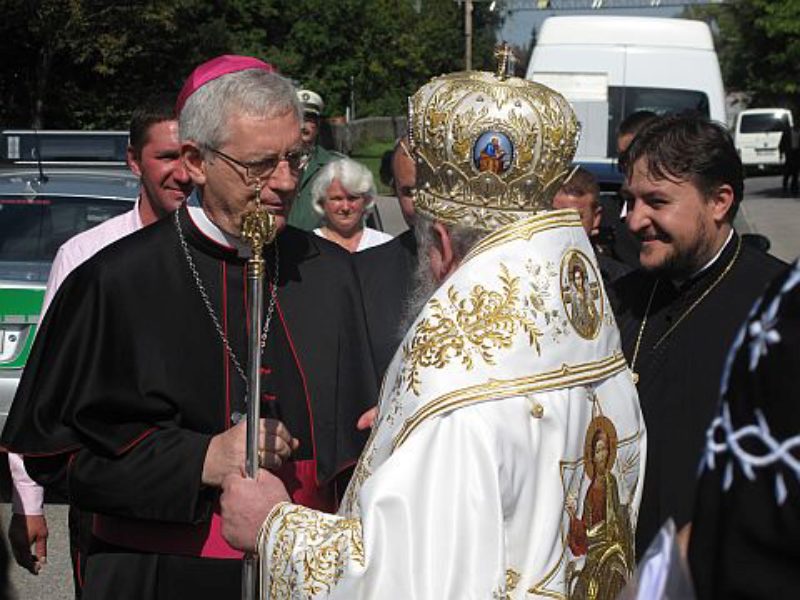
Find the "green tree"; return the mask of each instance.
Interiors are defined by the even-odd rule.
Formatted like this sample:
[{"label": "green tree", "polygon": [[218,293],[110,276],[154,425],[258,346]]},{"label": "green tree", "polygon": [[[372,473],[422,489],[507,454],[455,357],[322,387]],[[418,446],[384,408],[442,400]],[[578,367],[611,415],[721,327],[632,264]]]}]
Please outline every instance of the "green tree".
[{"label": "green tree", "polygon": [[[281,3],[282,24],[269,30],[270,46],[266,55],[287,74],[303,85],[318,91],[327,102],[327,114],[343,114],[350,101],[351,90],[355,97],[357,116],[404,114],[406,98],[431,76],[463,68],[464,45],[462,12],[454,1],[423,1],[419,13],[409,0],[341,0],[335,3],[325,0],[306,0],[302,3],[289,1]],[[491,66],[495,27],[494,14],[476,6],[473,51],[475,68]]]},{"label": "green tree", "polygon": [[[421,0],[418,13],[410,0],[185,0],[128,0],[120,4],[101,0],[0,0],[3,17],[0,29],[0,126],[67,128],[126,128],[130,112],[142,99],[154,93],[176,92],[195,65],[223,53],[249,54],[268,60],[299,84],[317,90],[327,100],[327,114],[342,114],[354,94],[358,116],[404,114],[406,97],[431,76],[462,68],[464,51],[463,14],[456,3],[449,0]],[[496,22],[485,6],[476,5],[474,16],[473,61],[475,68],[491,68]]]},{"label": "green tree", "polygon": [[768,106],[783,105],[800,109],[800,6],[800,0],[733,0],[725,4],[703,7],[693,7],[684,14],[689,17],[702,19],[710,22],[715,33],[715,41],[726,87],[730,91],[743,91],[750,94],[753,106]]}]

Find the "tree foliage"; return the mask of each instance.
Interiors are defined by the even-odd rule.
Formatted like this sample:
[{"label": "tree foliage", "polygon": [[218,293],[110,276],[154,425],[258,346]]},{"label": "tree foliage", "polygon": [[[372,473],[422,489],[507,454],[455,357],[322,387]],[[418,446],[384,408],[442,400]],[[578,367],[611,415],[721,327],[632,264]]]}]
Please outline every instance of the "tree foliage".
[{"label": "tree foliage", "polygon": [[715,40],[726,87],[729,91],[741,91],[749,93],[752,106],[784,106],[800,108],[800,0],[732,0],[724,4],[691,9],[686,16],[703,19],[710,22],[715,33]]},{"label": "tree foliage", "polygon": [[[296,0],[141,0],[112,3],[103,0],[0,0],[4,18],[0,25],[0,127],[95,128],[126,128],[131,110],[143,99],[157,92],[177,92],[186,76],[198,63],[224,53],[248,54],[264,59],[301,85],[318,91],[326,101],[328,115],[343,114],[353,94],[357,116],[404,114],[406,97],[431,76],[464,68],[463,12],[452,0]],[[490,68],[496,23],[486,7],[476,3],[474,13],[473,68]]]}]

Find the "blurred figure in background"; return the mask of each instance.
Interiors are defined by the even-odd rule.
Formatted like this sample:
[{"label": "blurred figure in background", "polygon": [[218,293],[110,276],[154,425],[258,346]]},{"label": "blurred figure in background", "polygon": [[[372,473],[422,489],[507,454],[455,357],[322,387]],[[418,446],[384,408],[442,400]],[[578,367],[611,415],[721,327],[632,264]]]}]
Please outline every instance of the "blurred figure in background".
[{"label": "blurred figure in background", "polygon": [[361,251],[384,243],[392,239],[391,235],[365,226],[365,216],[374,209],[376,192],[374,180],[370,170],[359,163],[348,158],[342,158],[329,163],[318,172],[311,191],[313,209],[322,218],[322,226],[313,230],[317,235],[335,243],[352,253]]},{"label": "blurred figure in background", "polygon": [[596,254],[604,282],[608,284],[631,270],[629,266],[613,257],[607,249],[597,243],[603,210],[599,202],[600,194],[599,186],[595,177],[591,172],[582,167],[578,167],[565,182],[557,193],[553,200],[553,209],[560,209],[572,208],[578,211],[585,231],[591,242]]},{"label": "blurred figure in background", "polygon": [[416,186],[416,166],[409,150],[407,138],[402,137],[397,140],[388,162],[389,170],[387,183],[393,187],[404,219],[409,229],[388,242],[354,255],[356,270],[361,285],[369,334],[372,343],[373,359],[378,377],[382,377],[405,332],[401,330],[401,320],[407,311],[406,306],[411,289],[413,276],[418,262],[417,253],[417,243],[413,227],[415,218],[414,197]]},{"label": "blurred figure in background", "polygon": [[620,155],[626,150],[640,130],[651,121],[659,117],[655,112],[647,110],[638,110],[625,117],[618,128],[617,139],[617,147],[618,155]]},{"label": "blurred figure in background", "polygon": [[325,106],[322,97],[314,91],[306,89],[297,91],[297,96],[302,108],[301,138],[304,145],[308,147],[311,154],[308,162],[302,174],[298,187],[298,192],[293,204],[289,217],[288,224],[307,231],[311,231],[320,225],[320,216],[314,209],[312,205],[312,188],[313,182],[321,169],[330,162],[343,156],[338,153],[329,151],[318,144],[321,116]]},{"label": "blurred figure in background", "polygon": [[800,122],[796,122],[791,128],[786,128],[781,138],[779,147],[780,151],[784,158],[782,189],[785,194],[788,190],[794,195],[798,195],[798,171],[800,171]]},{"label": "blurred figure in background", "polygon": [[10,572],[9,574],[10,558],[9,549],[6,543],[5,537],[2,533],[3,523],[0,521],[0,600],[15,600],[17,596],[10,581]]},{"label": "blurred figure in background", "polygon": [[797,459],[800,446],[800,384],[796,375],[800,370],[800,263],[795,262],[793,268],[771,284],[741,328],[728,357],[721,385],[721,402],[707,432],[689,548],[689,559],[697,596],[700,600],[739,598],[768,599],[792,596],[800,585],[800,467]]}]

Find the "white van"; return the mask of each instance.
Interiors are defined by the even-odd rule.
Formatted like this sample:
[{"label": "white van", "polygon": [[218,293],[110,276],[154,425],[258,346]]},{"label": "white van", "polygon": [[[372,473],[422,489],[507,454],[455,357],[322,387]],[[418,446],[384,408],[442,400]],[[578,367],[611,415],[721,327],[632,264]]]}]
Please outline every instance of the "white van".
[{"label": "white van", "polygon": [[633,112],[645,109],[661,114],[695,111],[722,123],[726,122],[724,88],[710,30],[704,22],[684,19],[610,16],[559,16],[546,19],[541,28],[528,67],[527,78],[544,84],[562,93],[574,107],[582,127],[576,160],[597,174],[602,185],[622,180],[614,164],[616,156],[616,132],[621,121]]},{"label": "white van", "polygon": [[783,108],[765,108],[761,109],[745,109],[737,115],[734,131],[734,141],[745,168],[749,170],[765,170],[779,167],[783,164],[784,160],[780,153],[780,143],[783,132],[792,127],[793,120],[791,111]]}]

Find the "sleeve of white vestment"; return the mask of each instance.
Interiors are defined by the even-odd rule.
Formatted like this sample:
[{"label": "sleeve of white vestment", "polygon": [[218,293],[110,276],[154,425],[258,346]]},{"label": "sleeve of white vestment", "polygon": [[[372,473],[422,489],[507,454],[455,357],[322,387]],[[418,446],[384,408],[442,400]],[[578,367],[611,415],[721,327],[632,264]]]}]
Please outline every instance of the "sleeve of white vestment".
[{"label": "sleeve of white vestment", "polygon": [[262,598],[279,599],[331,598],[356,600],[400,598],[404,599],[489,598],[504,585],[504,528],[498,448],[476,405],[425,422],[367,479],[359,495],[359,509],[352,519],[286,503],[276,506],[264,524],[259,546],[262,580]]}]

